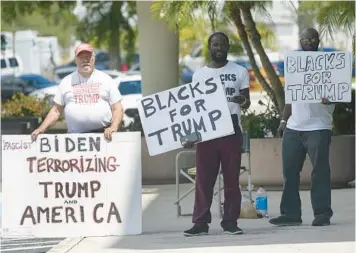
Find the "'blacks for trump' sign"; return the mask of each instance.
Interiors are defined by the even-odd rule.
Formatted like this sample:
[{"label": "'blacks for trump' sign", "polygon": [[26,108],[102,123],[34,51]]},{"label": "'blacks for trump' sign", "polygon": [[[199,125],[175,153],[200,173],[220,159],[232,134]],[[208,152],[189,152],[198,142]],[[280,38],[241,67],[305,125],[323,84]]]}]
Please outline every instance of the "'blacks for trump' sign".
[{"label": "'blacks for trump' sign", "polygon": [[351,54],[347,52],[338,51],[336,52],[320,52],[294,51],[288,53],[285,57],[285,69],[285,97],[286,103],[320,103],[324,97],[331,102],[350,102],[351,100],[352,61]]}]

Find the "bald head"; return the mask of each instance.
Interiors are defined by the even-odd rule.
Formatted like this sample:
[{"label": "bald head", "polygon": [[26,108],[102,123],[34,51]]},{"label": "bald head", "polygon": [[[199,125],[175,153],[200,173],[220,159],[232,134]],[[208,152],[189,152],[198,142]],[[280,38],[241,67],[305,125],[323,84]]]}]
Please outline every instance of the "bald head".
[{"label": "bald head", "polygon": [[303,30],[301,34],[301,39],[306,38],[308,39],[315,38],[319,39],[319,34],[317,30],[313,28],[307,28]]},{"label": "bald head", "polygon": [[303,50],[304,51],[316,51],[318,50],[319,42],[319,35],[318,31],[313,28],[307,28],[303,30],[300,37],[300,43]]}]

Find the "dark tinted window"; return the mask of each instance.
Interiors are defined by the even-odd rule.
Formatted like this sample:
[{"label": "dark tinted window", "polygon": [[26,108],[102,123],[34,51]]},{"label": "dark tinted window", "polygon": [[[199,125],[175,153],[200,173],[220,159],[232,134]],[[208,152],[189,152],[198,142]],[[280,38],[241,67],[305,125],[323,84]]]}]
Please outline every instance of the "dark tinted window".
[{"label": "dark tinted window", "polygon": [[126,82],[121,82],[119,86],[119,90],[122,95],[139,94],[141,94],[142,93],[141,88],[141,81],[124,81]]},{"label": "dark tinted window", "polygon": [[19,67],[18,62],[16,58],[9,58],[9,62],[11,67],[18,67],[18,65]]},{"label": "dark tinted window", "polygon": [[1,68],[6,68],[6,63],[4,59],[1,59]]},{"label": "dark tinted window", "polygon": [[97,53],[95,57],[97,59],[95,60],[101,62],[105,61],[109,61],[109,54],[102,52],[98,53]]},{"label": "dark tinted window", "polygon": [[73,72],[74,71],[69,71],[71,72],[67,72],[57,73],[57,76],[61,79],[62,79]]}]

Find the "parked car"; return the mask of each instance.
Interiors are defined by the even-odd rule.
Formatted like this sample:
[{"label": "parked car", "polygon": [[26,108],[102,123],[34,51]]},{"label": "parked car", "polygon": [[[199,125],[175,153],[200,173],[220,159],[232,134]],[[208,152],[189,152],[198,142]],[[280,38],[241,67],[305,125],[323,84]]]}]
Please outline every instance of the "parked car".
[{"label": "parked car", "polygon": [[32,86],[28,86],[25,81],[19,78],[14,75],[2,75],[1,78],[1,99],[4,100],[11,98],[15,93],[22,93],[26,95],[30,94],[35,88]]},{"label": "parked car", "polygon": [[35,88],[36,89],[41,89],[49,87],[58,84],[53,80],[51,80],[41,75],[35,74],[21,74],[17,77],[21,79],[29,86],[31,86]]},{"label": "parked car", "polygon": [[138,123],[135,121],[139,120],[138,103],[139,99],[142,98],[142,94],[141,75],[139,72],[128,72],[119,77],[115,79],[118,84],[118,88],[123,98],[122,103],[123,108],[124,112],[123,123],[124,127],[128,127],[131,124]]},{"label": "parked car", "polygon": [[191,83],[192,81],[193,74],[194,72],[186,66],[182,66],[180,76],[180,84],[184,84]]},{"label": "parked car", "polygon": [[111,78],[115,79],[123,74],[123,72],[120,72],[116,70],[101,70],[105,73],[108,74]]},{"label": "parked car", "polygon": [[[181,85],[189,83],[192,81],[192,77],[194,72],[188,67],[184,65],[183,65],[181,69],[180,76],[179,85]],[[140,64],[138,63],[134,64],[133,64],[129,70],[129,72],[140,72]]]},{"label": "parked car", "polygon": [[19,78],[25,82],[27,86],[35,88],[27,95],[34,96],[35,96],[41,99],[47,98],[49,103],[52,105],[53,103],[53,99],[55,95],[57,92],[58,87],[58,83],[43,76],[36,74],[23,74],[18,76],[18,79]]},{"label": "parked car", "polygon": [[47,99],[47,100],[50,105],[54,105],[54,104],[53,100],[58,91],[59,87],[58,85],[53,85],[48,87],[40,89],[37,89],[33,91],[28,95],[33,96],[34,96],[40,99]]}]

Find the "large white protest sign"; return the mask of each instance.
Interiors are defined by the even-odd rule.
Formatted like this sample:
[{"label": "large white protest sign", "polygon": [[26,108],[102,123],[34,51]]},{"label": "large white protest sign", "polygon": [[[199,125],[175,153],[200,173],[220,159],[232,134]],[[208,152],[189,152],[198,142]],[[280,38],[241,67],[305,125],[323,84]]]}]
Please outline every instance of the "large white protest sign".
[{"label": "large white protest sign", "polygon": [[184,85],[151,95],[141,98],[138,108],[149,151],[151,156],[177,149],[182,147],[180,138],[188,135],[194,132],[199,132],[201,136],[201,141],[206,141],[225,136],[234,132],[226,97],[220,80],[212,78],[208,78],[205,82],[199,83],[192,83]]},{"label": "large white protest sign", "polygon": [[320,103],[323,97],[332,102],[351,102],[351,83],[352,77],[351,72],[352,62],[351,53],[339,51],[335,52],[327,52],[293,51],[286,54],[284,63],[285,75],[285,97],[286,103]]},{"label": "large white protest sign", "polygon": [[35,143],[31,143],[30,136],[24,135],[2,135],[2,168],[3,174],[2,189],[3,193],[2,219],[3,235],[11,234],[13,230],[20,235],[42,237],[66,237],[89,236],[124,235],[142,234],[141,173],[141,138],[140,133],[114,133],[112,142],[107,142],[101,134],[75,134],[53,135],[40,135]]}]

